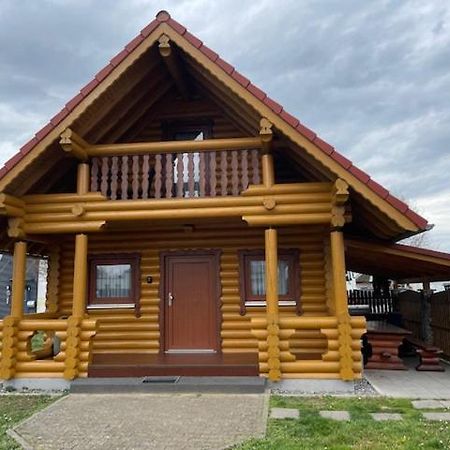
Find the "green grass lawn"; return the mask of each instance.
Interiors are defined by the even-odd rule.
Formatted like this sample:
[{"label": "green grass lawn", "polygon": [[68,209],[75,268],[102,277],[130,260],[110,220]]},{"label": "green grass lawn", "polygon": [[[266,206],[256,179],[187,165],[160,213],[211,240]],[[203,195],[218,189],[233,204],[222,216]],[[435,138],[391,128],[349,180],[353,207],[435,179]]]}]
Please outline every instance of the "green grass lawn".
[{"label": "green grass lawn", "polygon": [[[240,450],[261,449],[286,450],[299,449],[336,450],[359,449],[363,450],[400,449],[416,450],[423,449],[450,449],[450,424],[445,422],[429,422],[422,419],[419,411],[412,408],[411,401],[402,399],[356,398],[342,398],[326,397],[306,398],[271,396],[271,406],[276,407],[297,408],[300,412],[300,419],[269,420],[266,438],[261,440],[253,440],[235,448]],[[318,415],[320,410],[346,410],[350,412],[352,420],[348,422],[338,422],[322,418]],[[396,422],[375,422],[369,414],[373,412],[394,412],[403,414],[403,420]]]},{"label": "green grass lawn", "polygon": [[6,450],[20,449],[21,447],[15,443],[15,441],[6,435],[6,430],[30,416],[37,411],[48,405],[57,399],[58,397],[47,396],[9,395],[2,395],[0,398],[0,450]]}]

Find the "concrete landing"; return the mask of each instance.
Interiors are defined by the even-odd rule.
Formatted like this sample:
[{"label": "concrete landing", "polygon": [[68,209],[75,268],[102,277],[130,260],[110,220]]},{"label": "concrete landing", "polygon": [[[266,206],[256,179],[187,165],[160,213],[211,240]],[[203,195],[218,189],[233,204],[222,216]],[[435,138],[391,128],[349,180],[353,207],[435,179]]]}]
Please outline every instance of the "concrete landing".
[{"label": "concrete landing", "polygon": [[445,364],[445,372],[417,371],[415,370],[412,362],[407,361],[408,369],[403,371],[398,370],[365,370],[364,376],[378,392],[380,395],[398,398],[423,399],[433,399],[450,400],[450,366]]},{"label": "concrete landing", "polygon": [[266,386],[266,379],[261,377],[230,377],[152,377],[130,378],[81,378],[73,381],[70,388],[70,393],[93,393],[97,394],[106,393],[201,393],[246,394],[255,394],[265,392]]}]

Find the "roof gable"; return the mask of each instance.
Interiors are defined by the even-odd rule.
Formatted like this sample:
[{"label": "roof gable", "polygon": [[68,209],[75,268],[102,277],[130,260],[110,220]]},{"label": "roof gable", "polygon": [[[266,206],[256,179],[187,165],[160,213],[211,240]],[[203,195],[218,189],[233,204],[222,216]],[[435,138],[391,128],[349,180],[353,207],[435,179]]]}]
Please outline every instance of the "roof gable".
[{"label": "roof gable", "polygon": [[279,131],[333,173],[347,181],[350,186],[370,203],[397,223],[407,233],[412,233],[426,229],[427,221],[412,210],[350,161],[293,116],[284,110],[282,106],[272,99],[213,51],[206,46],[183,26],[170,17],[166,11],[160,11],[152,22],[148,25],[120,52],[72,99],[28,142],[0,170],[0,191],[4,190],[15,176],[40,153],[68,126],[103,92],[140,56],[164,33],[180,48],[189,55],[220,83],[224,85],[238,97],[271,121]]}]

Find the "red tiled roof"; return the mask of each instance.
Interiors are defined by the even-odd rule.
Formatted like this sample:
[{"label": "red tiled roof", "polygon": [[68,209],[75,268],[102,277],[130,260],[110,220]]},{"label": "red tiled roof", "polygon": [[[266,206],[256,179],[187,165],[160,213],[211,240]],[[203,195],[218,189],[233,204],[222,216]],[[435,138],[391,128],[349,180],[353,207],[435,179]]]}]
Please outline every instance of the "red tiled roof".
[{"label": "red tiled roof", "polygon": [[152,32],[162,23],[166,23],[176,32],[198,49],[207,57],[246,89],[256,98],[261,101],[290,126],[295,129],[304,137],[314,144],[341,166],[347,170],[376,194],[387,201],[396,209],[408,217],[419,228],[423,230],[427,227],[427,220],[410,209],[407,205],[391,194],[382,186],[370,178],[370,176],[358,168],[332,146],[323,140],[293,116],[284,110],[282,106],[269,97],[266,93],[252,83],[231,65],[219,57],[217,53],[207,47],[203,42],[186,30],[186,28],[173,19],[167,11],[160,11],[154,20],[147,25],[143,30],[114,57],[110,60],[109,64],[99,71],[90,82],[53,117],[31,140],[22,146],[18,153],[5,163],[4,167],[0,169],[0,179],[27,154],[53,129],[91,92],[106,78],[115,67],[119,64]]}]

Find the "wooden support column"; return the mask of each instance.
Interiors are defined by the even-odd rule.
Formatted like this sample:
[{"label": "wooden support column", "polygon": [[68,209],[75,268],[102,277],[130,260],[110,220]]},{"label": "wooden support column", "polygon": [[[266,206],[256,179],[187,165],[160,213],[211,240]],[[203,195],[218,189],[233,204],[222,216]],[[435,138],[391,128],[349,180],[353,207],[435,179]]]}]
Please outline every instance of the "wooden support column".
[{"label": "wooden support column", "polygon": [[281,379],[280,362],[279,322],[278,289],[278,262],[277,239],[277,229],[267,229],[265,232],[265,271],[266,293],[266,305],[267,327],[268,335],[267,339],[268,349],[268,357],[269,379],[273,381],[277,381]]},{"label": "wooden support column", "polygon": [[67,329],[66,354],[64,376],[66,380],[72,380],[78,376],[79,370],[80,338],[82,321],[85,314],[87,289],[87,263],[88,237],[84,234],[77,234],[75,237],[74,276],[73,285],[73,298],[72,315],[67,321]]},{"label": "wooden support column", "polygon": [[0,361],[0,379],[10,379],[14,377],[16,370],[16,357],[18,350],[18,333],[20,321],[23,316],[24,303],[26,265],[26,256],[27,246],[26,242],[19,241],[14,244],[12,285],[11,308],[10,316],[4,318],[3,322],[2,339],[2,355]]},{"label": "wooden support column", "polygon": [[12,283],[11,308],[11,316],[19,318],[23,318],[25,289],[26,267],[26,256],[27,246],[26,242],[19,241],[14,244],[13,266]]},{"label": "wooden support column", "polygon": [[333,282],[334,303],[336,315],[344,313],[348,313],[346,279],[344,244],[344,239],[342,229],[332,229],[330,235],[330,242],[332,266]]},{"label": "wooden support column", "polygon": [[343,380],[352,380],[357,377],[353,369],[352,331],[350,317],[348,310],[348,304],[346,282],[346,275],[345,252],[343,228],[346,222],[345,211],[345,204],[349,197],[348,184],[343,180],[337,179],[334,185],[332,203],[333,201],[330,238],[330,247],[332,283],[332,291],[335,314],[338,320],[338,333],[339,351],[340,375]]},{"label": "wooden support column", "polygon": [[335,314],[338,320],[338,333],[339,349],[340,375],[343,380],[352,380],[356,377],[353,368],[353,363],[352,342],[350,316],[348,312],[346,281],[344,242],[343,232],[341,228],[332,228],[330,235],[330,251],[331,255],[334,303]]},{"label": "wooden support column", "polygon": [[427,280],[423,280],[422,285],[423,289],[421,297],[421,333],[421,339],[428,344],[431,345],[433,344],[433,334],[431,324],[431,298],[433,292],[430,287],[430,282]]},{"label": "wooden support column", "polygon": [[80,163],[78,164],[77,173],[77,194],[82,195],[87,194],[89,191],[90,179],[90,168],[88,163]]},{"label": "wooden support column", "polygon": [[72,315],[75,317],[84,317],[86,306],[87,284],[87,270],[88,272],[87,264],[88,236],[85,234],[77,234],[75,238],[74,274],[73,287],[73,300]]},{"label": "wooden support column", "polygon": [[273,135],[272,129],[272,123],[263,117],[260,122],[260,137],[262,145],[262,177],[263,183],[266,188],[272,187],[275,183],[275,175],[273,157],[271,153],[271,147]]}]

